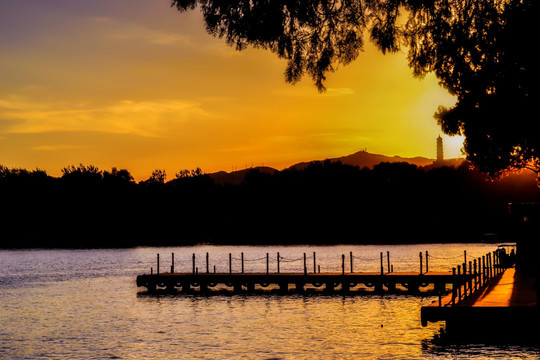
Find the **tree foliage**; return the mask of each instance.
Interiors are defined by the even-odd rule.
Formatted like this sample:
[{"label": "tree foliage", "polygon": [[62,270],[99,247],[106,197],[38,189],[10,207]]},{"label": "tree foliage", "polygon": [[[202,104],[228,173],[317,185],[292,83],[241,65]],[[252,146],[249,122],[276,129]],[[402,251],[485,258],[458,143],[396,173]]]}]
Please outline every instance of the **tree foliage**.
[{"label": "tree foliage", "polygon": [[540,130],[535,105],[538,101],[536,66],[533,62],[534,42],[537,33],[532,21],[538,18],[538,1],[530,0],[318,0],[310,1],[288,0],[173,0],[171,4],[181,11],[199,8],[203,14],[207,31],[240,50],[249,45],[270,50],[287,61],[285,80],[294,84],[305,75],[310,76],[319,90],[324,92],[326,75],[336,69],[339,64],[348,64],[357,58],[364,45],[365,35],[384,53],[405,50],[414,75],[420,77],[432,71],[437,76],[441,85],[457,98],[456,105],[450,108],[440,107],[435,116],[445,133],[465,136],[464,150],[469,160],[483,171],[495,177],[505,171],[527,167],[540,172]]},{"label": "tree foliage", "polygon": [[515,228],[508,214],[508,202],[540,201],[540,191],[532,176],[514,176],[495,182],[485,181],[485,176],[465,165],[458,168],[438,167],[421,168],[405,163],[382,163],[371,169],[354,167],[331,161],[311,163],[303,169],[291,168],[271,173],[253,169],[247,172],[241,184],[216,184],[209,174],[176,178],[162,183],[134,182],[128,170],[102,171],[93,166],[67,167],[80,176],[54,178],[39,170],[10,169],[0,165],[0,195],[3,201],[0,214],[3,220],[0,248],[17,247],[110,247],[171,245],[177,246],[201,243],[226,244],[288,244],[307,243],[334,244],[338,242],[360,244],[390,242],[477,241],[485,233],[499,233],[507,240],[506,234],[515,234]]}]

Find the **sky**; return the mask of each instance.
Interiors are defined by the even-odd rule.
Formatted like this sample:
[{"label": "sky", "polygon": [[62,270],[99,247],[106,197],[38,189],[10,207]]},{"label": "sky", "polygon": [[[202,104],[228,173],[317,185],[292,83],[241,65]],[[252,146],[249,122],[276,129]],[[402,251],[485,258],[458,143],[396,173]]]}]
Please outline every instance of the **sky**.
[{"label": "sky", "polygon": [[[49,175],[59,176],[63,167],[80,163],[108,170],[113,167],[128,169],[137,180],[148,179],[153,169],[165,169],[170,180],[178,170],[200,167],[204,172],[229,171],[262,165],[282,169],[299,162],[347,155],[361,150],[391,156],[436,158],[436,137],[443,134],[433,117],[439,105],[451,106],[456,102],[431,74],[422,79],[414,78],[407,65],[405,52],[384,56],[369,44],[355,62],[328,75],[325,94],[319,93],[309,77],[295,85],[287,84],[284,77],[286,62],[267,50],[251,49],[239,52],[206,33],[199,11],[180,13],[165,0],[1,0],[0,6],[0,164],[10,167],[45,170]],[[461,157],[462,139],[443,136],[446,158]]]}]

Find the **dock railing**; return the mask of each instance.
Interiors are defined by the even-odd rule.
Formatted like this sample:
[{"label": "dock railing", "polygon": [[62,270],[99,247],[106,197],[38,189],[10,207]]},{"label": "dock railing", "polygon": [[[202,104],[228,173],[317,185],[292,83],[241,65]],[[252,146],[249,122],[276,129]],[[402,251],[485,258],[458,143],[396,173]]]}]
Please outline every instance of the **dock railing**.
[{"label": "dock railing", "polygon": [[[278,251],[275,257],[268,253],[264,256],[251,259],[246,258],[241,251],[240,257],[236,257],[231,253],[228,254],[228,274],[239,273],[243,274],[246,273],[246,263],[253,263],[265,261],[266,265],[266,274],[270,274],[272,265],[275,264],[275,273],[279,274],[282,273],[282,266],[285,264],[299,263],[303,260],[303,271],[306,275],[309,273],[315,274],[321,272],[320,264],[317,263],[317,255],[314,251],[310,257],[305,253],[300,257],[291,258],[282,256]],[[385,275],[385,268],[387,273],[393,273],[394,267],[390,260],[390,252],[386,251],[386,256],[380,251],[380,256],[374,257],[373,256],[367,257],[354,255],[351,250],[348,257],[344,254],[341,255],[341,263],[340,270],[343,275],[347,272],[354,273],[355,271],[354,265],[358,262],[364,262],[368,261],[373,262],[380,260],[380,274]],[[197,257],[194,252],[191,257],[192,270],[191,273],[196,276],[200,271],[197,262]],[[204,267],[207,274],[211,273],[210,269],[210,254],[206,252]],[[175,254],[171,252],[171,259],[170,274],[175,273]],[[160,254],[156,255],[156,275],[162,274],[160,267]],[[150,267],[150,274],[154,275],[154,267]],[[420,273],[422,273],[422,261],[420,261]],[[216,265],[213,265],[213,273],[216,273]],[[238,272],[238,265],[234,266],[232,265],[240,263],[240,269]],[[313,263],[313,271],[311,272],[311,265],[309,262]],[[386,267],[384,265],[384,259],[386,259]],[[347,258],[349,261],[349,266],[347,266]],[[426,272],[428,271],[426,261]]]},{"label": "dock railing", "polygon": [[[227,265],[228,271],[216,272],[216,265],[211,266],[209,252],[204,256],[191,254],[190,272],[176,272],[175,263],[175,253],[171,254],[170,273],[162,273],[160,267],[160,255],[157,254],[156,274],[152,266],[149,275],[141,275],[137,277],[137,286],[145,286],[151,292],[164,287],[171,291],[179,287],[183,291],[205,291],[219,283],[227,287],[231,284],[236,284],[234,291],[241,291],[242,287],[253,290],[256,284],[266,288],[271,283],[282,289],[286,288],[284,282],[288,281],[302,292],[305,284],[319,289],[322,283],[326,284],[325,290],[332,292],[336,288],[343,292],[351,292],[355,286],[363,284],[368,288],[373,288],[375,292],[409,293],[410,294],[430,292],[439,296],[439,306],[450,306],[458,303],[486,285],[488,281],[502,271],[498,251],[467,261],[466,250],[463,255],[463,262],[449,271],[432,271],[429,266],[443,259],[445,265],[450,258],[440,258],[433,256],[427,251],[418,254],[419,271],[394,272],[394,266],[391,262],[390,252],[380,252],[378,256],[356,256],[351,252],[347,255],[342,253],[340,267],[324,269],[328,271],[322,273],[316,252],[309,256],[305,253],[298,257],[284,257],[278,251],[274,257],[269,254],[248,259],[243,252],[238,256],[228,253],[228,263],[222,258],[217,263],[222,269]],[[202,265],[196,261],[202,257]]]},{"label": "dock railing", "polygon": [[445,303],[442,297],[444,294],[439,291],[438,298],[438,306],[449,306],[458,304],[465,299],[469,298],[479,290],[483,289],[494,278],[504,272],[505,266],[501,261],[501,254],[500,250],[496,250],[480,257],[467,261],[467,253],[464,254],[464,262],[452,268],[452,273],[453,277],[451,295]]}]

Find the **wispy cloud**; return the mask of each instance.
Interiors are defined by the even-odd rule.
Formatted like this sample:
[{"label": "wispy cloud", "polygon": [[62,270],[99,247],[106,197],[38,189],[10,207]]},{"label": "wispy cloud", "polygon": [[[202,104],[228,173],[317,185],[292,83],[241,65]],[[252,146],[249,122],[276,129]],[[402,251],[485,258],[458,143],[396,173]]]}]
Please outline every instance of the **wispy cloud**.
[{"label": "wispy cloud", "polygon": [[178,33],[155,29],[143,26],[139,24],[127,22],[123,22],[113,18],[107,17],[92,17],[91,21],[98,24],[103,27],[104,36],[111,39],[144,42],[157,45],[172,45],[176,46],[181,45],[194,45],[194,44],[189,36]]},{"label": "wispy cloud", "polygon": [[34,102],[28,99],[17,97],[12,97],[0,101],[0,129],[12,133],[37,133],[59,131],[93,131],[129,134],[152,137],[166,136],[171,131],[180,128],[184,122],[206,119],[210,116],[199,104],[191,101],[166,99],[162,100],[142,101],[125,100],[105,105],[90,105],[54,104]]},{"label": "wispy cloud", "polygon": [[281,88],[275,91],[275,94],[279,96],[294,97],[301,97],[320,98],[329,97],[348,96],[356,94],[354,90],[350,88],[329,88],[323,93],[318,93],[314,87],[310,85],[311,86],[290,86],[287,88]]},{"label": "wispy cloud", "polygon": [[60,144],[56,144],[52,145],[41,145],[32,147],[31,150],[43,152],[47,152],[64,151],[78,149],[82,148],[83,146],[70,145]]},{"label": "wispy cloud", "polygon": [[352,95],[355,93],[353,89],[349,88],[328,88],[326,92],[326,95],[329,96],[343,96]]}]

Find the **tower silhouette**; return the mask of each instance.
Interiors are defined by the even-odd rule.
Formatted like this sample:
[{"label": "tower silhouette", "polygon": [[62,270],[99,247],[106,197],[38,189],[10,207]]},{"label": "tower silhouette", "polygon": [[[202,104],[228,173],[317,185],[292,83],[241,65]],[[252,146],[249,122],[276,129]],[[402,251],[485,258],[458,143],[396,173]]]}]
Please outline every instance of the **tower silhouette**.
[{"label": "tower silhouette", "polygon": [[441,136],[439,135],[437,139],[437,153],[436,162],[440,163],[444,161],[443,142],[443,140]]}]

